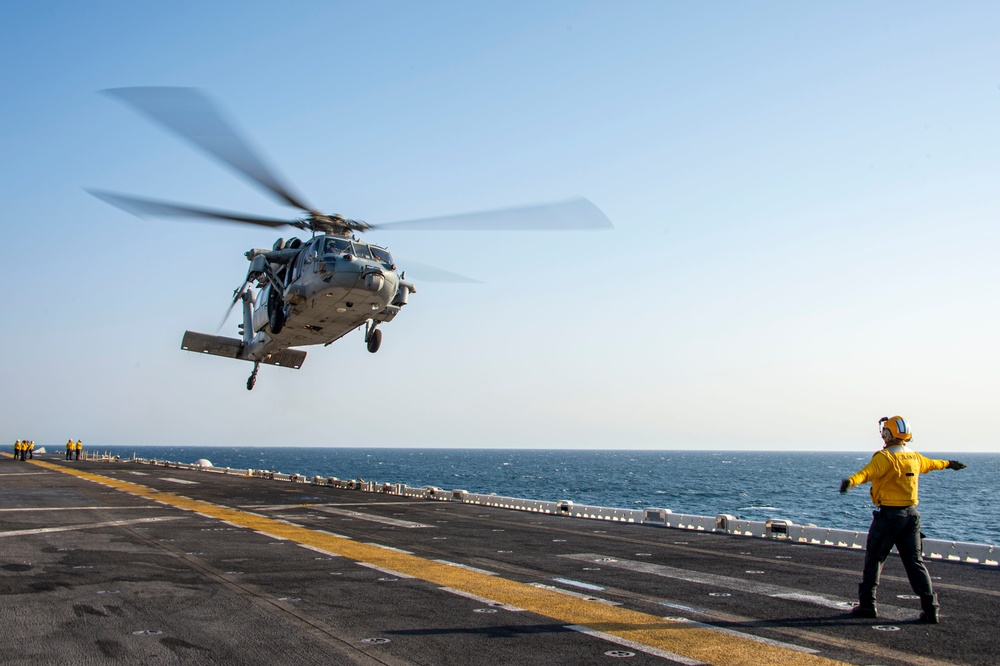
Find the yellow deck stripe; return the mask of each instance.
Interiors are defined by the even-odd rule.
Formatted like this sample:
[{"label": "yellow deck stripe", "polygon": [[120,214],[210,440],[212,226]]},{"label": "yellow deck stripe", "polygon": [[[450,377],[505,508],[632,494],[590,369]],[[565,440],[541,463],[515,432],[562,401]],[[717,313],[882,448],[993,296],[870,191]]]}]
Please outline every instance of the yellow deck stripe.
[{"label": "yellow deck stripe", "polygon": [[624,608],[592,602],[496,576],[488,575],[328,534],[235,509],[156,490],[142,485],[35,460],[34,464],[89,480],[124,492],[227,521],[233,524],[332,552],[351,559],[394,570],[426,581],[518,607],[569,625],[578,625],[710,664],[721,666],[768,666],[772,665],[805,666],[845,664],[839,661],[720,633]]}]

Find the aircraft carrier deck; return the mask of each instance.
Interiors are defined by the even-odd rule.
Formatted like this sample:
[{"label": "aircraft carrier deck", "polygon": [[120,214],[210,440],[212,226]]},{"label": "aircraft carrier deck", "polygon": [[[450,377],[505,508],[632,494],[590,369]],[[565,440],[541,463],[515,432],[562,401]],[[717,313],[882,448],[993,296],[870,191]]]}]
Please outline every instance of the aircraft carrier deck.
[{"label": "aircraft carrier deck", "polygon": [[928,562],[942,604],[941,625],[918,623],[919,610],[895,554],[887,562],[880,590],[880,619],[864,620],[850,617],[864,552],[767,539],[513,511],[471,503],[442,501],[123,462],[61,460],[62,454],[23,462],[0,456],[0,663],[7,664],[551,664],[665,663],[730,665],[797,664],[1000,664],[1000,572],[996,566],[940,561]]}]

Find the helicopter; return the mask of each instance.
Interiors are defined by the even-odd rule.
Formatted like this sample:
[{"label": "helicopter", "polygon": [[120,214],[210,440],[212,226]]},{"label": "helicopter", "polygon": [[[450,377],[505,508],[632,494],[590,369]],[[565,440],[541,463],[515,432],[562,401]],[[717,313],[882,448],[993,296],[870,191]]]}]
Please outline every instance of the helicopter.
[{"label": "helicopter", "polygon": [[273,228],[289,227],[309,233],[308,238],[278,238],[270,249],[252,248],[244,253],[250,264],[242,284],[237,289],[219,327],[220,331],[238,303],[242,305],[240,339],[186,330],[180,343],[183,350],[252,362],[254,366],[245,386],[253,390],[261,364],[297,369],[302,367],[307,352],[295,347],[331,344],[353,331],[363,329],[367,351],[377,353],[383,340],[380,326],[393,320],[417,290],[415,284],[407,279],[386,247],[361,240],[357,234],[385,230],[470,230],[607,229],[612,224],[600,209],[583,197],[559,202],[397,222],[372,224],[335,214],[325,214],[305,203],[253,150],[204,93],[197,89],[174,87],[130,87],[101,91],[128,105],[222,163],[280,203],[300,210],[300,216],[289,219],[266,217],[128,195],[88,188],[89,194],[138,217],[185,217]]}]

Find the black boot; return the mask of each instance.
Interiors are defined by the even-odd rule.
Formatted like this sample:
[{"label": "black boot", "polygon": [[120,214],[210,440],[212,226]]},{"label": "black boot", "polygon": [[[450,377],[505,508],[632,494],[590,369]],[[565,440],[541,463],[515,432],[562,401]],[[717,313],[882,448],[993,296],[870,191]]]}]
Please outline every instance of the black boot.
[{"label": "black boot", "polygon": [[929,595],[922,595],[921,600],[922,612],[919,619],[922,623],[935,624],[939,623],[939,614],[938,616],[939,606],[936,593]]},{"label": "black boot", "polygon": [[858,589],[859,605],[851,609],[851,614],[856,617],[867,618],[878,618],[875,602],[876,597],[874,588],[868,588],[860,584]]}]

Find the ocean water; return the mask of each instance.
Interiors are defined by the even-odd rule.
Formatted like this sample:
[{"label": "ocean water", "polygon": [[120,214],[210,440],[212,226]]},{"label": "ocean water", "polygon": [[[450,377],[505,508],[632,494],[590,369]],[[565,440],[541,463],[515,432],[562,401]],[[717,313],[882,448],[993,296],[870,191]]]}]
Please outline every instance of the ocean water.
[{"label": "ocean water", "polygon": [[[749,520],[788,519],[795,523],[867,531],[872,508],[867,484],[842,495],[838,492],[840,480],[865,466],[872,453],[824,453],[723,451],[523,450],[325,448],[281,447],[105,447],[112,454],[190,463],[205,457],[218,467],[265,469],[288,473],[405,484],[416,487],[425,485],[549,501],[568,499],[577,503],[618,508],[659,507],[682,513],[713,516],[725,512]],[[968,469],[935,471],[920,478],[920,498],[924,532],[929,538],[1000,544],[1000,454],[940,454],[921,452],[930,458],[959,459],[968,464]]]}]

